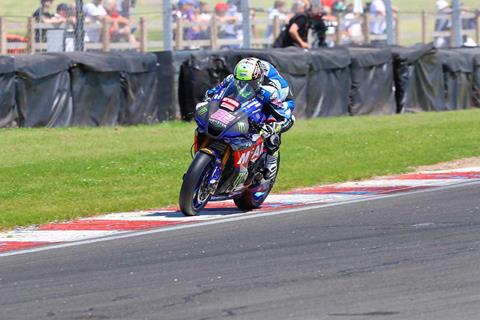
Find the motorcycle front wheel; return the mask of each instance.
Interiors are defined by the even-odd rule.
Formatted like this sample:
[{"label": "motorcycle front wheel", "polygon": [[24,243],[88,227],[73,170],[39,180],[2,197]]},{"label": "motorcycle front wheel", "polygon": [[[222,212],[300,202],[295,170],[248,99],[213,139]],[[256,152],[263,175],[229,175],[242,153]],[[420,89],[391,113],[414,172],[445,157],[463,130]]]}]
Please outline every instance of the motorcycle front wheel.
[{"label": "motorcycle front wheel", "polygon": [[211,195],[208,189],[209,180],[213,167],[215,159],[213,157],[202,152],[198,152],[194,158],[187,172],[184,177],[180,193],[179,202],[180,208],[183,214],[187,216],[195,216],[204,208],[210,199]]}]

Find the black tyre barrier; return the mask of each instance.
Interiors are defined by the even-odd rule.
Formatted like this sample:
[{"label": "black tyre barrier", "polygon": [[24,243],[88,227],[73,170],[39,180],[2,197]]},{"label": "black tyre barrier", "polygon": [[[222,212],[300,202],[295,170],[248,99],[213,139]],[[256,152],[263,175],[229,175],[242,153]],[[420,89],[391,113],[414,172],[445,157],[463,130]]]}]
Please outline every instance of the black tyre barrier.
[{"label": "black tyre barrier", "polygon": [[103,126],[149,124],[175,119],[191,120],[195,106],[203,97],[206,90],[216,85],[227,75],[232,72],[236,63],[244,57],[253,56],[269,61],[276,66],[289,82],[296,101],[295,113],[298,118],[433,111],[456,110],[480,106],[480,48],[466,49],[446,49],[438,50],[430,44],[410,47],[397,47],[371,48],[364,47],[305,50],[296,48],[265,50],[196,51],[143,53],[129,52],[46,54],[10,56],[0,56],[0,127],[22,127]]},{"label": "black tyre barrier", "polygon": [[18,121],[18,110],[15,103],[15,75],[14,58],[7,56],[0,56],[0,127],[14,127],[18,126],[17,119]]}]

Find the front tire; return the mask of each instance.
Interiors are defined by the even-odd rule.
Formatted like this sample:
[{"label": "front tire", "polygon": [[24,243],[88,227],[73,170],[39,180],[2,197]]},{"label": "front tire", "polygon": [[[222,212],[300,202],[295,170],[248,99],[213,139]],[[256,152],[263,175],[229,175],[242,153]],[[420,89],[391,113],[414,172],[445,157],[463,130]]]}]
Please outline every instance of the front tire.
[{"label": "front tire", "polygon": [[208,192],[208,183],[215,159],[213,157],[202,152],[198,152],[184,177],[180,193],[179,202],[180,208],[183,214],[187,216],[193,216],[197,215],[199,211],[203,209],[209,201],[211,196]]}]

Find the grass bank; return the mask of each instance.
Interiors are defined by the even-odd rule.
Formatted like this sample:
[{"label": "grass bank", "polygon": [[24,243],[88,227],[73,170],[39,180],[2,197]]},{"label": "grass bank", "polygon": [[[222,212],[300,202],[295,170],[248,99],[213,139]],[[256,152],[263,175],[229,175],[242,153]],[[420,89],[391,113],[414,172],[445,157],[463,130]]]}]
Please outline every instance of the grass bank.
[{"label": "grass bank", "polygon": [[[194,124],[176,123],[167,123],[151,127],[105,128],[28,129],[0,130],[0,229],[43,223],[48,221],[70,219],[99,213],[153,208],[176,203],[182,175],[190,163],[189,149],[192,142]],[[435,113],[381,117],[367,117],[320,119],[301,121],[283,138],[282,167],[276,191],[302,186],[366,178],[373,176],[405,172],[412,166],[431,164],[465,157],[480,156],[480,110],[446,113]]]}]

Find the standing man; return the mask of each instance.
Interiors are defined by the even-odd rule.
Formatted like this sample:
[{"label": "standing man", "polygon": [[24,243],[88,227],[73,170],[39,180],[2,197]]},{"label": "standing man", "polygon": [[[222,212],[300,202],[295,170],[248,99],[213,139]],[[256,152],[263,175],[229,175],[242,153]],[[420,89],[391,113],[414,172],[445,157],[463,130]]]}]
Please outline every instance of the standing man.
[{"label": "standing man", "polygon": [[303,8],[299,8],[299,12],[292,17],[288,23],[282,30],[281,34],[279,36],[275,41],[273,46],[276,48],[281,48],[293,46],[302,48],[306,49],[310,48],[308,41],[308,34],[309,30],[312,26],[312,19],[315,15],[315,11],[312,7],[309,0],[304,0],[297,3],[298,6]]}]

